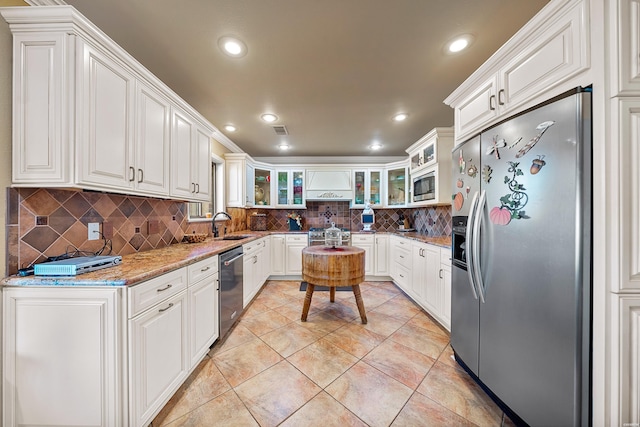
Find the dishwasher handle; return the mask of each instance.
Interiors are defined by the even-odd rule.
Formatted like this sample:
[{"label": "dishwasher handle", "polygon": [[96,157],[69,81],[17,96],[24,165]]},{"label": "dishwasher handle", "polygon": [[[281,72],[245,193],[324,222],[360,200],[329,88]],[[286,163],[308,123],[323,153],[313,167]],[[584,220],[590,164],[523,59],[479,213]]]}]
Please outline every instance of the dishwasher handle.
[{"label": "dishwasher handle", "polygon": [[230,265],[238,259],[243,257],[244,254],[241,254],[229,260],[224,261],[223,263],[225,266],[229,266]]}]

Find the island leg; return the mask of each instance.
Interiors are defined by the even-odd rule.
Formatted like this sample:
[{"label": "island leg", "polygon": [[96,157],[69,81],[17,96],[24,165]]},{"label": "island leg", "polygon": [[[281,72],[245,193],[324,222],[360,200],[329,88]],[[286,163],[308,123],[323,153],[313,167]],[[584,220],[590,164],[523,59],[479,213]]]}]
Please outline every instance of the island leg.
[{"label": "island leg", "polygon": [[307,283],[307,287],[305,297],[302,314],[301,319],[302,322],[306,322],[314,290],[314,285],[310,283]]},{"label": "island leg", "polygon": [[330,286],[330,302],[335,302],[335,297],[336,287],[334,286]]},{"label": "island leg", "polygon": [[359,312],[361,318],[362,324],[367,324],[367,319],[359,285],[353,285],[352,287]]}]

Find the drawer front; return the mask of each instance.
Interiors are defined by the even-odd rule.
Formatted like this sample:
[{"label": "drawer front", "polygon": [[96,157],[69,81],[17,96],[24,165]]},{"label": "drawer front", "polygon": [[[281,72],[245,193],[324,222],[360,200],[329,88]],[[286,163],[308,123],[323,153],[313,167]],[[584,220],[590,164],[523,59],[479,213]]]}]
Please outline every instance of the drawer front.
[{"label": "drawer front", "polygon": [[245,256],[253,253],[265,247],[265,239],[263,238],[258,240],[257,240],[243,245],[243,253]]},{"label": "drawer front", "polygon": [[307,244],[307,237],[308,237],[305,233],[305,235],[298,234],[296,235],[286,235],[286,242],[287,244],[296,243],[302,243]]},{"label": "drawer front", "polygon": [[193,264],[187,267],[188,273],[189,285],[193,284],[205,278],[212,276],[218,272],[218,255],[216,255],[211,257]]},{"label": "drawer front", "polygon": [[394,278],[397,284],[407,293],[410,285],[410,279],[411,275],[410,270],[398,263],[397,262],[394,266],[395,271]]},{"label": "drawer front", "polygon": [[401,250],[405,250],[409,251],[411,246],[411,242],[408,240],[404,238],[395,238],[393,242],[394,248],[400,249]]},{"label": "drawer front", "polygon": [[374,242],[374,237],[373,235],[353,234],[351,236],[352,241],[352,245],[356,245],[360,243],[365,244],[373,244]]},{"label": "drawer front", "polygon": [[411,253],[410,251],[403,248],[396,248],[398,249],[393,252],[394,261],[400,265],[408,269],[411,269]]},{"label": "drawer front", "polygon": [[128,288],[129,297],[128,310],[128,317],[131,318],[150,307],[172,296],[185,289],[187,285],[187,268],[182,268]]},{"label": "drawer front", "polygon": [[449,248],[440,248],[440,263],[443,264],[450,265],[451,263],[451,256],[452,258],[451,249]]}]

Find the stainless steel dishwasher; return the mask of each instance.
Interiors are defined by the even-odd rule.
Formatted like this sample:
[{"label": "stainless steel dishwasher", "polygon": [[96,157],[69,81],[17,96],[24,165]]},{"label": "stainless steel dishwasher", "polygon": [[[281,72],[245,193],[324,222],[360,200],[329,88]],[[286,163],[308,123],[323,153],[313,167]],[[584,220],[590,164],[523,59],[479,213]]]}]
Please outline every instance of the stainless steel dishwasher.
[{"label": "stainless steel dishwasher", "polygon": [[243,250],[241,246],[219,254],[219,261],[220,289],[219,299],[220,327],[220,339],[223,339],[232,326],[242,313],[243,309]]}]

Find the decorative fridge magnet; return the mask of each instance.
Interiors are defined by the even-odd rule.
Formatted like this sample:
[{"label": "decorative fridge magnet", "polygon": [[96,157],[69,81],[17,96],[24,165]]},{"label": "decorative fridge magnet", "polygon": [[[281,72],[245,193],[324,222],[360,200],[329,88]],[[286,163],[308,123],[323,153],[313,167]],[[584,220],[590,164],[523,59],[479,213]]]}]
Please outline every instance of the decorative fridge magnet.
[{"label": "decorative fridge magnet", "polygon": [[462,150],[460,150],[459,157],[459,168],[460,174],[464,174],[465,172],[465,163]]},{"label": "decorative fridge magnet", "polygon": [[524,138],[520,137],[509,145],[508,144],[508,149],[511,149],[515,147],[515,146]]},{"label": "decorative fridge magnet", "polygon": [[486,152],[487,155],[491,155],[492,153],[494,154],[496,159],[500,159],[499,148],[504,148],[506,145],[506,141],[503,139],[498,139],[497,135],[493,137],[492,143],[488,148]]},{"label": "decorative fridge magnet", "polygon": [[483,180],[485,183],[489,183],[491,179],[491,175],[493,171],[491,167],[489,165],[485,165],[483,168]]},{"label": "decorative fridge magnet", "polygon": [[476,177],[478,171],[476,166],[472,164],[468,169],[467,172],[467,176],[468,174],[471,178],[475,178],[475,175]]},{"label": "decorative fridge magnet", "polygon": [[[508,171],[512,176],[505,176],[504,182],[508,187],[511,192],[500,198],[501,205],[490,210],[490,218],[491,222],[497,225],[507,225],[513,219],[528,219],[523,209],[528,202],[528,198],[525,187],[516,180],[518,176],[525,175],[519,167],[519,163],[508,161],[509,166]],[[506,217],[508,211],[509,217]]]},{"label": "decorative fridge magnet", "polygon": [[466,192],[466,197],[468,198],[470,192],[470,188],[468,185],[465,190]]},{"label": "decorative fridge magnet", "polygon": [[533,160],[530,170],[530,173],[533,175],[537,174],[542,168],[542,167],[546,165],[546,162],[542,159],[546,156],[542,155],[538,155],[538,158]]},{"label": "decorative fridge magnet", "polygon": [[462,193],[461,192],[457,192],[459,193],[456,193],[453,200],[454,202],[453,204],[455,209],[458,211],[460,211],[464,203],[464,197]]},{"label": "decorative fridge magnet", "polygon": [[516,154],[515,158],[521,158],[531,150],[536,144],[549,127],[551,127],[556,121],[546,121],[539,124],[536,128],[540,132],[535,136]]},{"label": "decorative fridge magnet", "polygon": [[464,181],[462,179],[458,178],[456,184],[457,188],[462,188],[464,185]]}]

